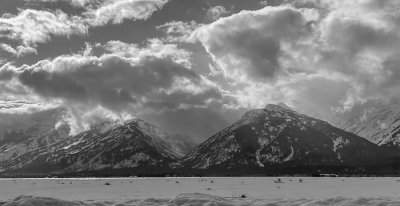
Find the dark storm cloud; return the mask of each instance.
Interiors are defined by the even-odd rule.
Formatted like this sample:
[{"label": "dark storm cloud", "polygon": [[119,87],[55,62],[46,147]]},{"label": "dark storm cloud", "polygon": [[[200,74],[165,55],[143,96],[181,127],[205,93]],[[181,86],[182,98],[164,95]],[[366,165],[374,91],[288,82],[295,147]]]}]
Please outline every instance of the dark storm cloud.
[{"label": "dark storm cloud", "polygon": [[[43,7],[49,12],[59,6],[62,12],[90,18],[93,22],[88,23],[86,18],[81,18],[83,26],[87,27],[88,31],[86,35],[72,36],[68,39],[62,37],[67,35],[56,35],[51,32],[46,33],[51,37],[45,41],[37,41],[29,45],[37,51],[36,56],[31,55],[19,56],[14,51],[14,55],[18,56],[19,66],[24,62],[30,62],[31,66],[25,66],[6,69],[2,67],[1,77],[15,84],[19,83],[28,90],[32,90],[31,96],[38,100],[67,107],[71,114],[66,119],[72,126],[75,133],[82,130],[88,125],[101,119],[112,117],[121,117],[121,113],[130,113],[139,114],[142,110],[150,113],[179,111],[186,112],[194,108],[201,107],[208,112],[206,105],[218,99],[223,98],[218,89],[204,82],[201,76],[187,68],[187,54],[182,52],[173,45],[161,45],[157,42],[153,42],[152,47],[145,51],[141,50],[142,41],[156,34],[156,26],[167,22],[162,15],[158,17],[160,24],[156,24],[149,19],[145,21],[134,21],[138,19],[148,19],[155,7],[143,5],[149,1],[143,1],[142,7],[134,8],[151,8],[150,12],[142,11],[137,14],[124,15],[120,8],[130,8],[132,1],[119,1],[127,4],[98,5],[78,15],[79,9],[68,8],[63,5],[62,1],[47,1]],[[98,57],[90,56],[72,55],[58,56],[64,53],[79,52],[84,46],[75,45],[77,41],[81,44],[86,41],[93,42],[101,42],[106,44],[103,53],[113,53],[105,55],[98,52]],[[169,121],[170,126],[183,123],[181,121]],[[36,0],[36,5],[30,5],[36,9],[40,9],[40,2]],[[108,41],[112,39],[119,40],[125,40],[132,44],[125,44],[119,41]],[[36,64],[34,59],[49,58]],[[175,53],[174,57],[166,55],[169,51]],[[168,13],[175,13],[171,6]],[[200,18],[206,18],[203,10]],[[99,49],[93,48],[93,53]],[[13,92],[7,89],[8,94]],[[215,120],[210,120],[210,125]],[[14,49],[19,45],[13,45]],[[103,107],[109,111],[104,111]]]},{"label": "dark storm cloud", "polygon": [[[204,138],[226,126],[239,116],[243,108],[260,107],[267,103],[284,102],[302,112],[330,120],[331,112],[347,109],[358,103],[371,99],[399,95],[399,57],[400,28],[399,1],[395,0],[282,0],[172,0],[168,1],[108,0],[26,0],[23,5],[18,1],[4,0],[4,14],[0,19],[0,66],[0,83],[1,99],[24,99],[29,101],[67,106],[82,129],[83,122],[97,121],[103,116],[121,117],[125,113],[133,113],[159,125],[173,133],[180,132]],[[19,11],[10,7],[20,7]]]},{"label": "dark storm cloud", "polygon": [[[168,59],[145,58],[137,62],[132,62],[128,59],[113,55],[107,55],[99,58],[93,57],[80,57],[76,56],[66,57],[59,57],[52,61],[45,61],[33,66],[21,68],[21,71],[15,71],[14,74],[19,81],[24,85],[32,89],[38,94],[46,98],[60,98],[66,101],[89,102],[102,105],[108,108],[117,110],[123,108],[127,105],[136,103],[136,98],[155,92],[161,88],[167,89],[171,87],[174,82],[177,78],[184,78],[194,82],[199,81],[199,75]],[[10,77],[10,69],[4,69],[0,71],[0,78]]]},{"label": "dark storm cloud", "polygon": [[[86,55],[77,55],[61,56],[51,60],[44,60],[31,66],[25,65],[20,67],[16,67],[9,64],[0,68],[0,79],[4,82],[9,82],[16,86],[22,86],[28,93],[18,96],[31,97],[56,106],[66,107],[69,112],[65,119],[72,127],[73,133],[79,132],[91,125],[105,119],[127,119],[144,114],[167,113],[171,112],[178,116],[200,109],[207,111],[208,105],[218,103],[221,108],[223,104],[235,105],[235,102],[226,100],[217,87],[209,83],[201,76],[188,67],[188,53],[171,44],[164,44],[158,40],[148,41],[148,47],[142,48],[137,45],[114,41],[110,41],[106,46],[98,46],[111,53],[99,57],[91,56],[89,51]],[[15,96],[19,95],[0,86],[3,96],[8,93]],[[182,124],[181,119],[179,121],[171,120],[168,125]],[[210,124],[217,121],[213,119]]]}]

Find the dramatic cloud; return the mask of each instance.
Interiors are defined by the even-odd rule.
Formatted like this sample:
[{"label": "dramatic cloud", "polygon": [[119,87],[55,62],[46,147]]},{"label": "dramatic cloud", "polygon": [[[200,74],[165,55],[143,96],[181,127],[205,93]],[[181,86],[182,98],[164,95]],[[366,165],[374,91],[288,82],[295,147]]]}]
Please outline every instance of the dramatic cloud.
[{"label": "dramatic cloud", "polygon": [[[399,81],[392,81],[400,66],[397,61],[393,61],[400,53],[399,46],[400,36],[399,34],[400,26],[397,20],[400,19],[400,15],[395,8],[400,8],[400,2],[396,1],[380,1],[367,0],[363,1],[354,1],[332,2],[328,1],[331,11],[322,19],[318,25],[321,36],[321,47],[319,63],[320,68],[340,73],[348,78],[353,86],[344,101],[349,108],[358,101],[364,101],[368,99],[381,98],[387,98],[399,85]],[[390,95],[399,95],[395,93]]]},{"label": "dramatic cloud", "polygon": [[195,30],[190,39],[201,43],[214,61],[210,65],[210,76],[227,90],[244,107],[256,107],[261,106],[267,102],[285,102],[302,112],[333,121],[333,112],[348,110],[357,103],[379,98],[388,98],[399,95],[399,74],[400,62],[395,59],[400,54],[399,49],[400,14],[398,10],[400,6],[400,2],[389,0],[385,1],[369,0],[350,1],[312,0],[283,1],[284,5],[278,6],[272,1],[262,1],[265,8],[255,11],[244,11],[218,20]]},{"label": "dramatic cloud", "polygon": [[204,26],[198,29],[194,34],[193,38],[199,40],[203,45],[226,77],[234,79],[240,79],[247,82],[247,77],[253,80],[262,80],[273,78],[281,69],[280,58],[285,52],[284,44],[289,47],[306,36],[310,32],[310,28],[309,24],[301,12],[289,7],[268,7],[257,11],[243,11],[226,18],[223,18],[209,25]]},{"label": "dramatic cloud", "polygon": [[[188,60],[190,54],[171,44],[165,45],[156,40],[150,40],[147,47],[140,48],[136,45],[126,44],[122,42],[114,41],[108,42],[104,48],[111,54],[106,54],[99,57],[80,55],[61,56],[51,60],[44,60],[30,66],[26,65],[18,68],[8,64],[0,68],[0,81],[19,83],[26,88],[30,95],[36,95],[44,102],[65,107],[71,112],[67,118],[72,126],[73,131],[80,131],[101,117],[113,119],[122,119],[131,118],[141,113],[172,111],[179,109],[185,109],[205,107],[211,102],[217,101],[221,103],[222,96],[218,89],[209,84],[203,77],[190,70]],[[1,90],[0,86],[0,91],[17,95],[14,91]]]},{"label": "dramatic cloud", "polygon": [[[383,99],[391,99],[400,95],[400,60],[400,0],[279,0],[254,1],[247,8],[248,1],[204,1],[130,0],[24,0],[37,5],[5,14],[0,17],[0,97],[2,110],[35,107],[18,101],[51,107],[66,107],[70,114],[65,117],[79,129],[104,117],[112,119],[121,119],[139,116],[158,124],[171,132],[181,132],[201,137],[209,135],[236,120],[245,109],[260,107],[268,103],[283,102],[297,110],[333,122],[336,113],[344,112],[361,103]],[[52,45],[70,44],[51,42],[76,36],[79,40],[71,38],[74,48],[56,49],[58,53],[48,57]],[[34,59],[24,55],[37,53],[38,58]],[[38,48],[45,43],[45,48]]]},{"label": "dramatic cloud", "polygon": [[139,45],[135,44],[129,44],[119,41],[111,41],[107,42],[105,46],[104,45],[105,50],[114,54],[125,57],[138,60],[139,59],[150,56],[154,57],[159,58],[171,57],[173,61],[177,62],[177,63],[185,65],[185,67],[190,68],[191,64],[190,59],[191,53],[186,50],[179,49],[176,44],[165,44],[161,41],[157,39],[149,39],[148,42],[147,48],[144,49],[139,47]]},{"label": "dramatic cloud", "polygon": [[[62,98],[69,101],[97,102],[111,108],[117,108],[121,106],[120,104],[134,103],[139,100],[133,98],[134,95],[150,93],[160,88],[168,88],[172,87],[175,79],[179,77],[195,81],[199,77],[194,73],[168,59],[158,59],[149,57],[136,62],[114,55],[106,55],[99,58],[93,57],[81,57],[77,56],[63,57],[59,57],[51,61],[42,61],[35,65],[19,68],[19,71],[13,71],[21,83],[31,88],[37,93],[45,97],[56,98]],[[1,72],[1,77],[9,76],[10,69]],[[102,82],[98,85],[96,82]]]},{"label": "dramatic cloud", "polygon": [[[37,103],[33,103],[28,101],[18,100],[8,100],[6,101],[0,100],[0,117],[5,117],[6,115],[9,119],[4,119],[0,118],[0,123],[5,124],[6,124],[7,120],[11,120],[14,116],[14,118],[19,116],[21,118],[27,114],[32,114],[50,110],[57,110],[59,115],[60,114],[62,113],[62,109],[49,105]],[[14,123],[18,124],[18,120]],[[12,122],[14,121],[10,121],[9,124]],[[45,118],[47,117],[42,117]],[[1,136],[1,131],[0,134]]]},{"label": "dramatic cloud", "polygon": [[3,16],[0,20],[0,39],[8,43],[3,43],[0,45],[0,49],[9,53],[19,56],[28,53],[36,53],[36,47],[38,43],[44,43],[50,40],[52,36],[65,36],[86,34],[88,28],[82,24],[82,19],[75,17],[71,17],[60,11],[55,12],[31,10],[30,9],[21,11],[17,16]]},{"label": "dramatic cloud", "polygon": [[73,6],[78,7],[84,7],[95,2],[95,0],[25,0],[26,2],[31,3],[51,3],[64,2],[69,3]]},{"label": "dramatic cloud", "polygon": [[74,0],[70,1],[58,0],[28,0],[29,3],[49,3],[66,2],[71,4],[76,7],[81,7],[86,10],[79,15],[71,15],[59,10],[52,11],[50,10],[38,10],[30,9],[22,10],[16,15],[6,14],[0,17],[0,50],[14,56],[19,57],[29,54],[37,54],[37,44],[50,42],[53,36],[58,36],[69,37],[73,35],[87,35],[89,28],[94,27],[104,26],[108,24],[119,24],[126,20],[145,20],[150,17],[152,13],[160,9],[168,1],[164,0],[104,0],[100,1],[86,0]]},{"label": "dramatic cloud", "polygon": [[125,20],[145,20],[150,17],[152,13],[162,8],[162,7],[168,0],[106,0],[100,7],[92,10],[88,11],[86,15],[93,19],[92,24],[96,26],[100,25],[104,25],[108,23],[118,24],[123,22]]}]

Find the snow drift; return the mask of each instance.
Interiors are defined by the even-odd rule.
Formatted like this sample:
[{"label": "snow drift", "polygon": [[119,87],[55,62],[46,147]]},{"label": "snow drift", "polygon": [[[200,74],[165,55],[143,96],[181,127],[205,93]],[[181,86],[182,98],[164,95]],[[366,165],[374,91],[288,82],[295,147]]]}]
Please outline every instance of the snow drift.
[{"label": "snow drift", "polygon": [[20,196],[8,202],[1,204],[4,206],[41,206],[45,205],[60,206],[106,206],[110,205],[129,206],[154,206],[200,206],[204,205],[227,206],[231,206],[252,205],[256,206],[260,205],[310,205],[314,206],[345,205],[400,205],[400,201],[388,198],[360,198],[352,199],[339,197],[319,200],[309,199],[294,199],[290,198],[278,199],[259,199],[236,197],[225,198],[197,193],[191,194],[182,194],[172,199],[160,199],[152,198],[137,200],[129,200],[121,202],[117,202],[109,201],[105,202],[85,201],[87,202],[79,201],[68,201],[52,198],[28,196]]}]

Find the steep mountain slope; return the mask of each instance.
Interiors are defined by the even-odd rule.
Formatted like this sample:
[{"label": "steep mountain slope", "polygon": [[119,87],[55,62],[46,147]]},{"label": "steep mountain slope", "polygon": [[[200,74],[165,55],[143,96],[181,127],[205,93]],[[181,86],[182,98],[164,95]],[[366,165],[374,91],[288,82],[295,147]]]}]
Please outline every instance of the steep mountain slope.
[{"label": "steep mountain slope", "polygon": [[40,134],[36,134],[32,136],[28,136],[30,135],[25,133],[19,134],[22,136],[17,136],[14,141],[10,139],[9,141],[3,143],[0,147],[0,165],[4,164],[3,162],[12,160],[24,154],[50,145],[69,137],[69,125],[63,125],[56,128]]},{"label": "steep mountain slope", "polygon": [[382,159],[391,158],[392,155],[361,137],[355,135],[340,129],[334,127],[323,121],[299,114],[286,107],[274,105],[267,105],[265,108],[248,111],[238,122],[214,135],[183,158],[183,164],[189,167],[200,169],[223,168],[238,168],[253,167],[257,168],[281,166],[287,166],[291,167],[300,166],[324,166],[353,165],[351,166],[374,164]]},{"label": "steep mountain slope", "polygon": [[352,111],[348,116],[343,123],[337,125],[345,130],[353,133],[365,138],[374,143],[381,146],[394,146],[400,148],[400,105],[397,103],[377,103],[375,104],[367,105],[363,105],[362,109],[356,111]]},{"label": "steep mountain slope", "polygon": [[139,119],[135,119],[131,121],[137,122],[136,123],[141,130],[148,135],[159,138],[161,139],[176,151],[179,155],[183,156],[195,148],[195,144],[191,139],[190,137],[182,135],[171,135],[167,133],[159,128],[143,120]]},{"label": "steep mountain slope", "polygon": [[[22,173],[63,173],[83,171],[110,170],[132,168],[145,170],[155,168],[166,168],[173,167],[174,163],[180,156],[166,143],[162,140],[156,137],[143,132],[136,121],[132,121],[122,124],[101,125],[92,128],[73,137],[65,139],[49,146],[38,149],[27,153],[9,161],[4,162],[1,166],[1,170],[18,171]],[[150,172],[158,172],[156,171],[147,171]]]},{"label": "steep mountain slope", "polygon": [[[53,109],[51,110],[43,111],[31,114],[19,115],[14,115],[0,114],[0,131],[3,131],[0,140],[0,167],[4,161],[9,161],[21,155],[40,148],[45,147],[61,140],[69,137],[70,127],[65,123],[61,123],[60,120],[62,109]],[[13,117],[8,119],[4,117]]]}]

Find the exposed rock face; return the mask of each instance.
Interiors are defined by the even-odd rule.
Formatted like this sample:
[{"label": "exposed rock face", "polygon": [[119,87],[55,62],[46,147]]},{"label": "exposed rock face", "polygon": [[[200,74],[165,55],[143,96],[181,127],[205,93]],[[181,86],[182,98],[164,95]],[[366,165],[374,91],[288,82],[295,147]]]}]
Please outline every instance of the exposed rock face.
[{"label": "exposed rock face", "polygon": [[136,122],[138,127],[145,133],[153,137],[159,138],[161,139],[174,149],[176,153],[183,157],[183,156],[191,151],[195,146],[195,144],[191,138],[191,137],[183,135],[172,135],[165,132],[159,128],[143,120],[139,119],[135,119],[132,121]]},{"label": "exposed rock face", "polygon": [[[111,173],[122,170],[139,171],[144,175],[160,175],[172,172],[191,175],[206,171],[203,175],[216,174],[212,171],[235,171],[237,175],[255,174],[276,168],[329,168],[354,168],[358,172],[364,172],[366,168],[375,168],[375,171],[393,172],[399,169],[399,152],[385,147],[380,147],[359,136],[335,127],[326,122],[297,113],[285,105],[268,105],[264,108],[251,110],[245,113],[239,121],[217,133],[183,157],[185,146],[178,145],[185,142],[164,132],[158,128],[144,121],[136,119],[124,123],[108,122],[92,126],[89,130],[74,136],[66,138],[68,126],[60,126],[46,133],[28,138],[23,138],[16,142],[21,146],[10,147],[8,143],[2,146],[0,170],[5,174],[62,174],[81,173],[97,171],[112,171]],[[100,175],[105,173],[90,173]]]},{"label": "exposed rock face", "polygon": [[267,105],[265,108],[252,110],[244,114],[242,118],[231,126],[217,133],[195,149],[184,158],[183,164],[190,167],[201,169],[207,169],[215,167],[229,168],[246,167],[267,167],[280,165],[301,166],[324,165],[328,166],[337,165],[357,165],[373,163],[383,156],[387,155],[385,151],[361,137],[332,126],[326,122],[300,114],[285,106],[271,105]]},{"label": "exposed rock face", "polygon": [[0,114],[2,121],[0,121],[0,170],[4,169],[4,165],[6,161],[10,161],[22,155],[41,148],[46,147],[69,137],[70,129],[69,125],[60,121],[63,110],[61,109],[52,109],[35,113],[28,115],[11,115],[12,118],[7,118],[7,114]]},{"label": "exposed rock face", "polygon": [[73,137],[65,139],[49,146],[32,151],[11,160],[3,162],[2,166],[2,170],[16,170],[29,172],[33,173],[38,172],[44,172],[61,173],[83,171],[89,171],[109,169],[136,168],[144,169],[149,168],[162,168],[172,166],[180,156],[175,150],[160,138],[150,135],[143,131],[136,121],[131,121],[122,125],[118,124],[109,126],[94,127]]},{"label": "exposed rock face", "polygon": [[388,104],[384,103],[379,103],[377,104],[369,105],[365,105],[362,109],[349,115],[350,117],[346,119],[342,124],[338,124],[340,128],[358,135],[365,138],[374,143],[381,146],[391,146],[395,147],[400,148],[400,107],[399,103]]}]

